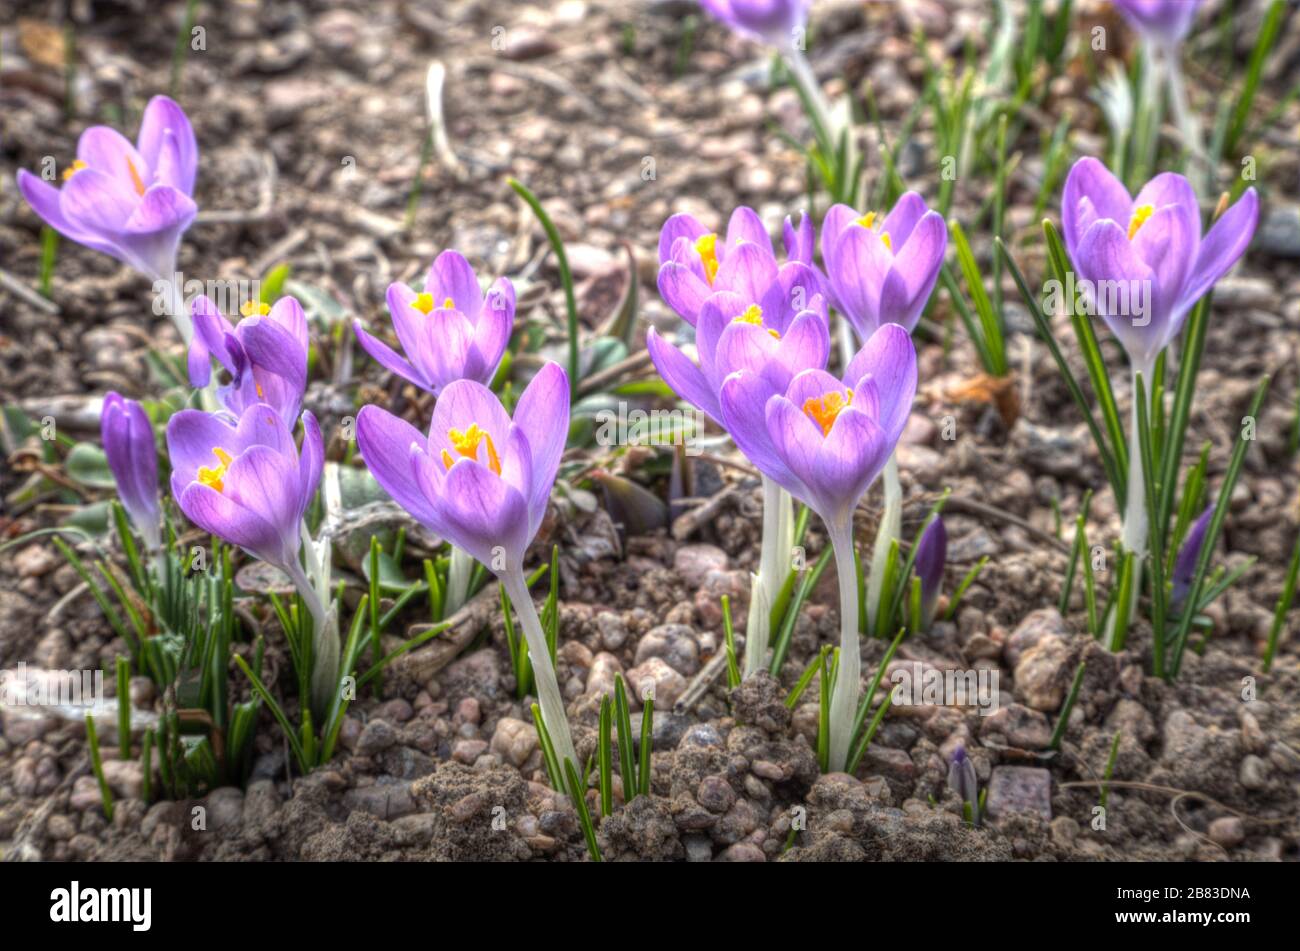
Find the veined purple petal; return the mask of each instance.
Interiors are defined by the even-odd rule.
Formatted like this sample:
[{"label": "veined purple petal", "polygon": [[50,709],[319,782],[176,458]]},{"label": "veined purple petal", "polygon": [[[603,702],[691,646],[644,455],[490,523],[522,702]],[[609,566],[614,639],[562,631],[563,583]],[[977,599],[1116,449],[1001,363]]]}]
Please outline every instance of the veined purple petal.
[{"label": "veined purple petal", "polygon": [[887,306],[883,292],[878,314],[881,322],[900,324],[910,332],[914,329],[937,281],[947,246],[947,230],[942,217],[936,212],[925,212],[915,224],[908,238],[895,255],[891,271],[901,277],[904,289],[902,306]]},{"label": "veined purple petal", "polygon": [[680,350],[663,339],[652,327],[647,333],[646,344],[652,360],[657,370],[671,389],[679,396],[721,424],[721,414],[713,388],[703,372]]},{"label": "veined purple petal", "polygon": [[518,490],[478,461],[462,458],[454,463],[445,478],[442,493],[436,503],[446,535],[455,545],[468,552],[494,572],[507,567],[520,567],[528,544],[530,523],[527,502]]},{"label": "veined purple petal", "polygon": [[[1139,316],[1107,313],[1112,295],[1097,292],[1096,284],[1100,281],[1115,282],[1112,286],[1129,290],[1124,299],[1132,300],[1134,294],[1153,287],[1154,276],[1150,268],[1138,258],[1124,230],[1114,220],[1102,219],[1092,225],[1081,241],[1074,263],[1081,277],[1088,283],[1083,286],[1083,292],[1119,340],[1132,360],[1140,366],[1147,366],[1155,358],[1163,338],[1164,327],[1158,325],[1156,314],[1150,313]],[[1138,325],[1145,319],[1145,326]]]},{"label": "veined purple petal", "polygon": [[188,519],[203,530],[241,548],[254,556],[282,566],[285,556],[282,546],[283,540],[277,527],[253,511],[239,504],[230,497],[203,483],[191,482],[176,494],[177,503]]},{"label": "veined purple petal", "polygon": [[700,307],[696,324],[696,349],[699,356],[700,368],[710,388],[716,391],[727,374],[718,370],[716,364],[716,353],[719,340],[730,323],[745,311],[749,303],[733,292],[721,291],[710,296]]},{"label": "veined purple petal", "polygon": [[770,234],[757,213],[747,206],[739,206],[733,212],[729,220],[726,238],[726,248],[728,254],[742,242],[752,243],[769,256],[774,256]]},{"label": "veined purple petal", "polygon": [[795,226],[790,216],[785,219],[783,229],[783,242],[788,260],[814,265],[815,231],[811,216],[805,212],[799,214],[799,224]]},{"label": "veined purple petal", "polygon": [[828,276],[844,314],[851,322],[861,339],[867,339],[879,325],[880,317],[878,310],[881,290],[893,262],[893,255],[877,233],[857,224],[850,224],[839,237],[834,254],[834,266],[828,266]]},{"label": "veined purple petal", "polygon": [[1062,203],[1062,236],[1071,259],[1076,263],[1079,246],[1085,234],[1096,221],[1108,218],[1126,227],[1131,216],[1133,203],[1127,190],[1100,160],[1090,156],[1079,159],[1068,174],[1064,189]]},{"label": "veined purple petal", "polygon": [[900,436],[910,413],[917,386],[917,373],[915,348],[908,333],[897,324],[885,324],[871,336],[850,362],[843,380],[845,387],[855,388],[864,377],[870,377],[880,393],[880,423],[892,446]]},{"label": "veined purple petal", "polygon": [[[430,452],[437,456],[445,449],[455,455],[456,451],[447,435],[452,430],[465,431],[473,424],[490,435],[497,447],[502,447],[512,421],[500,401],[487,387],[475,381],[461,379],[453,382],[443,389],[434,407],[428,441]],[[564,430],[567,435],[567,422]]]},{"label": "veined purple petal", "polygon": [[1180,316],[1185,313],[1222,277],[1231,269],[1245,252],[1253,237],[1258,222],[1258,198],[1254,188],[1249,188],[1220,218],[1211,228],[1199,245],[1196,258],[1179,303]]},{"label": "veined purple petal", "polygon": [[777,450],[767,427],[766,404],[775,395],[765,378],[756,374],[739,372],[724,379],[719,398],[723,418],[722,423],[741,452],[762,472],[793,493],[802,492],[802,484],[793,474]]},{"label": "veined purple petal", "polygon": [[1143,35],[1162,45],[1176,45],[1186,36],[1194,22],[1201,0],[1114,0],[1115,5],[1134,28]]},{"label": "veined purple petal", "polygon": [[696,240],[709,232],[692,214],[679,213],[671,216],[662,227],[659,241],[658,254],[661,265],[673,259],[673,249],[678,239],[684,238],[693,244]]},{"label": "veined purple petal", "polygon": [[482,306],[482,292],[473,269],[463,255],[453,250],[443,250],[433,262],[427,277],[425,292],[432,295],[434,308],[446,308],[445,301],[450,299],[455,307],[472,322],[477,319]]},{"label": "veined purple petal", "polygon": [[166,176],[158,176],[163,183],[171,185],[188,195],[192,195],[198,164],[198,150],[196,138],[191,125],[183,110],[172,100],[164,96],[154,96],[145,108],[137,143],[138,152],[150,169],[158,171],[161,163],[161,155],[167,147],[174,151],[175,163]]},{"label": "veined purple petal", "polygon": [[[914,191],[908,191],[899,197],[893,208],[885,217],[879,229],[882,234],[889,234],[895,253],[900,253],[910,238],[917,224],[929,213],[938,214],[929,211],[922,196]],[[941,225],[943,216],[939,216]]]},{"label": "veined purple petal", "polygon": [[778,277],[777,265],[769,247],[765,250],[757,244],[744,242],[728,248],[726,256],[721,262],[713,285],[716,290],[730,291],[749,301],[761,301],[765,293]]},{"label": "veined purple petal", "polygon": [[894,446],[869,412],[863,412],[853,404],[838,413],[830,430],[818,445],[810,488],[818,495],[819,505],[815,507],[824,518],[832,522],[849,517],[857,503],[883,468]]},{"label": "veined purple petal", "polygon": [[298,520],[302,519],[316,494],[323,469],[324,446],[322,434],[317,420],[310,411],[303,411],[301,419],[303,430],[303,439],[298,461]]},{"label": "veined purple petal", "polygon": [[695,325],[700,308],[712,292],[710,287],[690,266],[674,261],[669,261],[661,265],[658,273],[657,284],[660,295],[674,311],[691,325]]},{"label": "veined purple petal", "polygon": [[118,251],[113,243],[85,229],[78,223],[67,219],[62,210],[60,189],[24,169],[17,172],[18,188],[30,206],[44,222],[69,239],[111,256],[118,256]]},{"label": "veined purple petal", "polygon": [[435,393],[435,389],[418,370],[386,344],[366,331],[359,320],[354,320],[353,327],[358,342],[366,353],[391,372],[400,377],[431,393]]},{"label": "veined purple petal", "polygon": [[531,468],[532,489],[527,498],[531,527],[529,535],[530,539],[540,526],[568,436],[570,405],[570,383],[567,373],[556,363],[547,363],[533,378],[523,392],[515,408],[514,423],[525,435],[532,455]]},{"label": "veined purple petal", "polygon": [[412,447],[422,451],[427,439],[410,424],[377,406],[367,405],[360,410],[357,419],[357,439],[366,465],[378,483],[398,504],[429,529],[440,533],[440,523],[433,502],[420,488],[411,458]]}]

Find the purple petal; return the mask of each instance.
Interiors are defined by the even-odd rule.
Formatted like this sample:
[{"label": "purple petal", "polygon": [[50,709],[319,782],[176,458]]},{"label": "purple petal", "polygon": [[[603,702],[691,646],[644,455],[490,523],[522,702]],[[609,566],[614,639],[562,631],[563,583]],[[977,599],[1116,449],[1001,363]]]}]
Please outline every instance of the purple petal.
[{"label": "purple petal", "polygon": [[783,229],[783,242],[788,259],[811,265],[814,264],[815,232],[811,216],[805,212],[801,212],[797,228],[789,216],[785,219]]},{"label": "purple petal", "polygon": [[529,539],[528,530],[530,524],[528,506],[520,492],[484,465],[474,460],[463,458],[456,461],[447,474],[437,505],[446,536],[454,543],[491,569],[496,566],[498,550],[508,567],[520,567]]},{"label": "purple petal", "polygon": [[[434,407],[429,434],[429,449],[436,457],[444,449],[456,454],[447,434],[452,429],[465,431],[472,425],[477,425],[489,434],[498,448],[502,446],[511,423],[511,419],[497,397],[485,386],[475,381],[463,379],[449,383],[442,391]],[[548,411],[547,420],[555,419]],[[567,421],[567,397],[565,403]],[[568,433],[566,421],[564,432]]]},{"label": "purple petal", "polygon": [[243,549],[253,555],[278,565],[284,564],[283,540],[277,527],[256,513],[239,504],[232,498],[210,486],[197,482],[190,482],[176,495],[179,506],[189,520],[203,530]]},{"label": "purple petal", "polygon": [[531,470],[532,489],[528,497],[528,508],[539,524],[552,488],[568,436],[570,404],[570,382],[566,373],[557,363],[547,363],[532,379],[521,395],[514,412],[514,425],[523,432],[532,453]]},{"label": "purple petal", "polygon": [[139,153],[148,167],[156,172],[160,172],[161,154],[168,149],[174,151],[175,159],[170,171],[165,175],[160,174],[159,178],[188,195],[192,195],[198,164],[198,149],[195,134],[185,113],[175,102],[164,96],[154,96],[145,108],[137,142]]},{"label": "purple petal", "polygon": [[767,381],[760,375],[742,372],[729,376],[723,383],[719,398],[723,424],[742,453],[762,472],[793,493],[801,491],[802,485],[793,475],[775,447],[767,426],[766,405],[775,394]]},{"label": "purple petal", "polygon": [[460,311],[472,322],[477,318],[482,306],[482,293],[475,272],[467,260],[460,253],[453,250],[446,250],[439,254],[431,266],[426,283],[425,292],[432,294],[435,308],[443,308],[445,300],[450,299],[456,309]]},{"label": "purple petal", "polygon": [[716,350],[722,334],[730,323],[746,309],[748,303],[738,295],[728,291],[721,291],[710,296],[700,308],[696,324],[696,348],[700,361],[700,369],[708,383],[708,388],[716,393],[727,373],[716,370]]},{"label": "purple petal", "polygon": [[659,292],[664,300],[674,311],[691,325],[695,325],[700,308],[712,292],[710,287],[690,266],[673,261],[669,261],[660,266],[657,283]]},{"label": "purple petal", "polygon": [[752,243],[769,256],[774,256],[770,234],[757,213],[749,207],[741,206],[734,210],[729,220],[726,238],[726,246],[728,253],[742,242]]},{"label": "purple petal", "polygon": [[310,411],[304,411],[301,418],[303,429],[303,441],[298,461],[297,486],[299,495],[298,510],[298,520],[302,519],[316,493],[322,473],[324,448],[322,434],[317,420]]},{"label": "purple petal", "polygon": [[709,232],[692,214],[679,213],[671,216],[662,227],[659,240],[658,253],[660,265],[672,260],[674,246],[678,239],[685,238],[693,245],[696,240]]},{"label": "purple petal", "polygon": [[898,253],[905,246],[917,224],[929,211],[922,196],[913,190],[902,194],[880,226],[880,232],[890,234],[892,246]]},{"label": "purple petal", "polygon": [[[1154,359],[1166,328],[1157,324],[1153,312],[1140,316],[1110,313],[1106,311],[1127,308],[1110,306],[1112,295],[1096,293],[1096,282],[1103,281],[1117,282],[1109,286],[1127,289],[1130,302],[1136,294],[1149,293],[1154,279],[1151,269],[1137,256],[1123,228],[1113,220],[1105,219],[1094,223],[1083,237],[1074,263],[1081,277],[1088,282],[1082,289],[1094,310],[1101,315],[1133,361],[1144,366]],[[1147,319],[1145,326],[1134,325]],[[1115,295],[1115,300],[1120,300],[1122,295]]]},{"label": "purple petal", "polygon": [[756,244],[745,242],[729,248],[726,257],[722,260],[714,281],[714,289],[734,292],[747,301],[759,302],[778,276],[777,265],[770,249],[765,250]]},{"label": "purple petal", "polygon": [[850,362],[844,377],[844,385],[855,388],[864,377],[870,377],[880,393],[880,424],[892,444],[898,440],[910,412],[917,385],[916,353],[910,335],[898,324],[884,324],[871,336]]},{"label": "purple petal", "polygon": [[1184,314],[1222,277],[1232,268],[1245,252],[1253,237],[1258,222],[1258,198],[1254,189],[1250,188],[1225,212],[1204,237],[1199,246],[1196,259],[1178,307]]},{"label": "purple petal", "polygon": [[646,345],[656,369],[670,388],[679,396],[721,424],[721,413],[714,390],[701,370],[686,355],[663,339],[652,327],[647,333]]},{"label": "purple petal", "polygon": [[420,488],[411,459],[411,447],[422,449],[426,441],[424,436],[407,422],[376,406],[366,405],[359,411],[356,424],[358,444],[368,469],[383,489],[404,509],[423,524],[435,531],[439,531],[439,520],[432,502]]},{"label": "purple petal", "polygon": [[880,472],[889,456],[892,446],[877,422],[870,415],[851,405],[838,414],[829,432],[818,446],[810,486],[821,498],[819,514],[834,521],[850,515],[860,499]]},{"label": "purple petal", "polygon": [[1076,162],[1067,177],[1062,198],[1062,235],[1071,259],[1077,261],[1078,249],[1084,235],[1095,221],[1109,218],[1127,227],[1132,210],[1132,202],[1127,190],[1100,160],[1093,157],[1085,157]]}]

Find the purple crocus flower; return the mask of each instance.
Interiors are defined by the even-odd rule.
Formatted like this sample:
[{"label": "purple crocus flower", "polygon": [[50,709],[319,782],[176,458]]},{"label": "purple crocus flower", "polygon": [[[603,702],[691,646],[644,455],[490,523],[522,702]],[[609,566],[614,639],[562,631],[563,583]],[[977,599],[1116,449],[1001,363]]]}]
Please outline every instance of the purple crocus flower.
[{"label": "purple crocus flower", "polygon": [[[771,238],[757,213],[750,208],[742,206],[735,209],[730,217],[725,238],[710,231],[691,214],[681,213],[670,216],[661,230],[658,251],[659,259],[658,288],[663,299],[689,324],[696,325],[700,309],[711,294],[722,291],[731,291],[757,299],[767,288],[755,266],[759,255],[776,263]],[[749,252],[739,253],[743,245],[752,246]]]},{"label": "purple crocus flower", "polygon": [[496,572],[522,566],[525,551],[541,524],[567,436],[569,399],[567,374],[553,362],[541,369],[520,396],[513,421],[495,394],[482,384],[465,379],[448,384],[435,404],[428,436],[380,407],[367,405],[357,415],[357,436],[366,464],[381,486],[416,519]]},{"label": "purple crocus flower", "polygon": [[914,563],[915,576],[920,578],[923,621],[928,625],[933,617],[936,604],[942,587],[947,551],[946,529],[941,517],[936,516],[922,534],[918,545]]},{"label": "purple crocus flower", "polygon": [[323,438],[312,413],[302,413],[304,436],[301,453],[296,447],[291,431],[273,406],[255,403],[244,410],[237,423],[199,410],[183,410],[172,417],[167,428],[167,441],[172,469],[171,490],[180,508],[192,523],[288,573],[301,590],[311,588],[298,561],[302,519],[319,483],[323,462]]},{"label": "purple crocus flower", "polygon": [[934,287],[946,252],[947,231],[941,214],[928,209],[919,193],[907,192],[883,219],[873,211],[862,215],[843,203],[828,209],[822,228],[822,256],[835,307],[848,318],[862,340],[868,339],[882,324],[895,323],[913,331]]},{"label": "purple crocus flower", "polygon": [[980,825],[978,778],[973,761],[969,757],[963,744],[957,744],[950,757],[948,776],[948,787],[956,792],[969,811],[969,820],[974,827]]},{"label": "purple crocus flower", "polygon": [[487,385],[494,375],[511,336],[516,300],[513,284],[502,276],[483,294],[474,271],[464,256],[453,250],[443,251],[430,267],[423,292],[418,293],[399,281],[388,286],[387,302],[396,335],[405,354],[405,358],[366,331],[359,320],[353,326],[360,345],[385,368],[436,396],[452,381],[467,379]]},{"label": "purple crocus flower", "polygon": [[834,551],[841,599],[839,665],[830,705],[829,758],[832,769],[843,769],[848,761],[861,688],[858,619],[858,589],[851,519],[857,503],[889,460],[906,421],[916,389],[916,359],[909,333],[898,325],[887,325],[877,330],[848,365],[843,381],[820,369],[808,369],[793,377],[784,393],[771,394],[769,381],[750,369],[733,373],[724,381],[720,400],[724,421],[736,444],[762,473],[808,505],[825,521]]},{"label": "purple crocus flower", "polygon": [[1195,574],[1196,567],[1210,522],[1215,512],[1215,504],[1210,504],[1191,526],[1179,551],[1172,571],[1170,605],[1175,611],[1181,606],[1189,591]]},{"label": "purple crocus flower", "polygon": [[115,392],[109,392],[104,398],[101,416],[101,437],[108,464],[115,480],[121,504],[151,551],[159,548],[161,538],[157,454],[152,425],[140,403],[125,398]]},{"label": "purple crocus flower", "polygon": [[114,257],[153,279],[171,279],[180,235],[191,225],[198,210],[192,196],[197,169],[198,151],[194,132],[182,109],[168,97],[157,96],[146,105],[136,145],[108,126],[94,126],[81,133],[74,162],[64,172],[62,189],[25,170],[18,171],[17,184],[27,202],[46,223],[68,239]]},{"label": "purple crocus flower", "polygon": [[829,525],[846,526],[857,503],[884,466],[901,435],[911,407],[917,383],[915,351],[907,332],[894,324],[879,328],[850,362],[842,380],[821,369],[808,369],[793,377],[783,394],[769,394],[770,382],[751,370],[733,373],[723,383],[720,402],[725,425],[742,451],[758,468],[816,511]]},{"label": "purple crocus flower", "polygon": [[725,427],[718,396],[728,375],[746,369],[766,381],[772,393],[783,393],[794,376],[805,369],[825,367],[829,352],[828,316],[815,273],[808,265],[792,261],[778,267],[773,257],[752,243],[742,242],[729,255],[737,276],[733,290],[715,292],[705,299],[696,316],[696,348],[700,361],[697,367],[683,351],[666,342],[652,327],[647,336],[647,347],[658,371],[677,394]]},{"label": "purple crocus flower", "polygon": [[218,387],[218,395],[225,407],[236,417],[242,417],[250,406],[261,404],[270,405],[287,426],[297,419],[307,379],[309,338],[306,318],[300,303],[293,297],[282,297],[272,307],[260,301],[247,301],[242,308],[244,319],[234,326],[207,296],[194,298],[191,309],[195,334],[190,345],[188,365],[191,384],[197,388],[207,387],[211,377],[211,358],[215,358],[230,377],[229,382]]},{"label": "purple crocus flower", "polygon": [[1258,217],[1258,200],[1254,188],[1248,189],[1202,237],[1199,203],[1190,183],[1181,175],[1166,172],[1154,177],[1134,198],[1100,160],[1087,156],[1074,164],[1065,184],[1062,209],[1062,228],[1065,244],[1081,281],[1081,290],[1124,347],[1134,365],[1149,380],[1152,363],[1179,332],[1190,309],[1241,257],[1253,237]]},{"label": "purple crocus flower", "polygon": [[547,643],[522,572],[524,556],[543,519],[569,429],[569,379],[562,368],[552,362],[541,369],[520,395],[513,421],[497,397],[486,386],[468,379],[446,384],[435,404],[427,438],[406,422],[375,405],[364,406],[357,417],[357,438],[367,465],[379,484],[418,521],[470,554],[497,575],[516,610],[528,644],[543,719],[562,767],[566,758],[578,764]]},{"label": "purple crocus flower", "polygon": [[1113,0],[1114,4],[1133,28],[1146,37],[1163,45],[1170,46],[1180,43],[1191,29],[1202,0]]},{"label": "purple crocus flower", "polygon": [[795,41],[796,31],[803,29],[812,0],[701,0],[701,5],[713,17],[744,37],[764,42],[781,49],[791,48]]}]

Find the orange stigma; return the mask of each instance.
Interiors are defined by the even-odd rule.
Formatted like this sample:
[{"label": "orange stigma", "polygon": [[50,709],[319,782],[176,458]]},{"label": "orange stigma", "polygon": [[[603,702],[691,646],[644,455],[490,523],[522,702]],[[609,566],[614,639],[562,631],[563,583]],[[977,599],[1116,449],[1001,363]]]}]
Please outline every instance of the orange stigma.
[{"label": "orange stigma", "polygon": [[[481,442],[486,442],[488,466],[497,475],[501,475],[501,464],[492,438],[486,430],[473,423],[464,431],[454,429],[448,430],[448,438],[457,454],[462,458],[477,459],[478,449]],[[444,449],[441,455],[442,461],[447,469],[451,469],[457,460],[448,450]]]},{"label": "orange stigma", "polygon": [[135,191],[138,195],[143,196],[146,190],[146,186],[134,164],[128,157],[126,161]]},{"label": "orange stigma", "polygon": [[[763,322],[762,308],[756,304],[751,304],[740,314],[733,318],[733,322],[745,323],[761,327]],[[780,335],[778,331],[769,328],[767,331],[773,338],[780,339]]]},{"label": "orange stigma", "polygon": [[1155,210],[1153,204],[1145,204],[1134,209],[1128,228],[1128,238],[1131,241],[1145,222],[1151,217]]},{"label": "orange stigma", "polygon": [[233,461],[231,456],[223,449],[215,446],[211,451],[220,463],[216,468],[200,467],[197,473],[197,481],[213,488],[220,493],[224,491],[224,477],[229,466]]},{"label": "orange stigma", "polygon": [[703,263],[708,284],[712,285],[716,277],[719,267],[716,250],[717,238],[717,233],[707,233],[695,241],[695,248],[701,258]]},{"label": "orange stigma", "polygon": [[[877,214],[875,211],[870,211],[865,214],[856,220],[856,223],[869,230],[874,230]],[[883,244],[892,251],[892,241],[889,233],[881,231],[879,236]]]},{"label": "orange stigma", "polygon": [[77,172],[87,167],[87,163],[80,159],[75,159],[68,168],[63,171],[62,176],[64,181],[71,179]]},{"label": "orange stigma", "polygon": [[851,390],[846,390],[843,395],[838,391],[832,391],[820,397],[811,397],[804,402],[802,409],[818,424],[824,437],[828,435],[838,415],[851,404],[853,394]]}]

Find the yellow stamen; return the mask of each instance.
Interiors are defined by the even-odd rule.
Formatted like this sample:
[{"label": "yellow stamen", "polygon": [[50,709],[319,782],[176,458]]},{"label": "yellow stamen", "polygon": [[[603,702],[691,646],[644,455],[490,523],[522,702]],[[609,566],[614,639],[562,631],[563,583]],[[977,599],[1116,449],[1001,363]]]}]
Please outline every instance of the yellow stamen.
[{"label": "yellow stamen", "polygon": [[77,172],[87,167],[87,163],[79,159],[75,159],[69,168],[65,169],[62,175],[64,181],[71,179]]},{"label": "yellow stamen", "polygon": [[[448,430],[448,438],[457,454],[463,458],[477,459],[480,442],[486,441],[489,468],[497,475],[501,475],[501,464],[491,435],[474,422],[464,431],[454,429]],[[450,469],[457,460],[449,451],[444,449],[440,455],[446,468]]]},{"label": "yellow stamen", "polygon": [[249,300],[242,303],[240,307],[240,312],[243,317],[262,316],[268,315],[271,309],[269,304],[259,300]]},{"label": "yellow stamen", "polygon": [[[856,223],[869,230],[873,230],[877,215],[876,211],[870,211],[865,214],[856,220]],[[878,235],[886,248],[892,251],[892,241],[888,232],[882,232]]]},{"label": "yellow stamen", "polygon": [[811,397],[804,402],[803,409],[820,427],[824,437],[828,435],[838,415],[851,404],[853,394],[851,390],[846,390],[844,395],[835,390],[825,394],[821,397]]},{"label": "yellow stamen", "polygon": [[717,237],[716,233],[707,233],[695,241],[695,248],[703,261],[707,282],[711,285],[716,277],[719,267],[716,251]]},{"label": "yellow stamen", "polygon": [[1135,209],[1129,224],[1128,233],[1128,238],[1131,241],[1142,226],[1151,216],[1155,210],[1153,204],[1144,204]]},{"label": "yellow stamen", "polygon": [[223,449],[215,446],[212,451],[220,463],[216,468],[200,467],[197,473],[197,479],[200,483],[210,486],[220,493],[224,491],[224,477],[228,467],[233,461],[231,456]]},{"label": "yellow stamen", "polygon": [[146,189],[145,185],[132,161],[128,157],[126,160],[129,172],[132,179],[133,185],[138,195],[143,196]]},{"label": "yellow stamen", "polygon": [[[733,322],[738,322],[745,323],[761,327],[763,322],[762,311],[761,307],[756,304],[750,304],[745,311],[733,318]],[[780,333],[774,329],[768,328],[767,331],[774,339],[780,339]]]},{"label": "yellow stamen", "polygon": [[419,311],[427,316],[434,308],[434,301],[432,295],[428,293],[419,293],[410,306]]},{"label": "yellow stamen", "polygon": [[265,398],[263,389],[260,383],[255,383],[255,390],[257,395],[260,400]]},{"label": "yellow stamen", "polygon": [[443,309],[455,309],[455,304],[452,298],[448,296],[445,299],[443,305],[442,304]]}]

